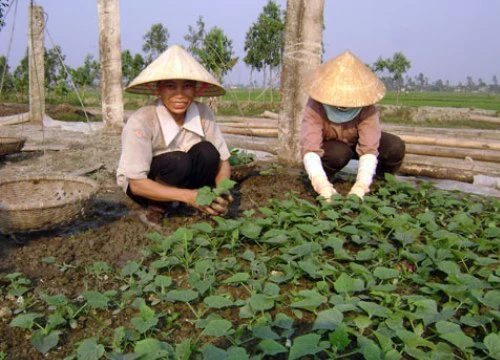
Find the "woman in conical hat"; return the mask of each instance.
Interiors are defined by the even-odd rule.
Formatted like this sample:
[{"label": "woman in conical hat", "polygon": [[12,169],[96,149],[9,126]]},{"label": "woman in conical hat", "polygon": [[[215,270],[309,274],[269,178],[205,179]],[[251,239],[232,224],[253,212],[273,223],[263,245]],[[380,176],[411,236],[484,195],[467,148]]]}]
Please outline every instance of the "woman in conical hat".
[{"label": "woman in conical hat", "polygon": [[197,190],[205,185],[215,187],[222,181],[230,178],[230,166],[228,160],[230,153],[209,107],[194,100],[198,96],[217,96],[225,94],[225,90],[218,82],[202,65],[180,46],[174,44],[142,71],[125,90],[134,93],[156,95],[157,99],[153,104],[142,107],[129,117],[122,133],[122,150],[117,173],[117,182],[131,198],[146,208],[141,214],[142,221],[158,229],[167,208],[177,205],[181,202],[212,215],[225,215],[232,198],[230,194],[218,197],[210,206],[200,206],[196,204]]},{"label": "woman in conical hat", "polygon": [[375,174],[381,175],[386,172],[395,173],[401,166],[405,152],[405,144],[399,137],[381,131],[378,111],[375,105],[385,94],[385,86],[368,67],[350,52],[346,51],[318,67],[304,82],[304,90],[309,96],[303,115],[300,140],[304,166],[314,189],[318,194],[328,200],[337,192],[327,177],[340,170],[352,159],[359,159],[356,181],[349,192],[361,198],[368,192]]}]

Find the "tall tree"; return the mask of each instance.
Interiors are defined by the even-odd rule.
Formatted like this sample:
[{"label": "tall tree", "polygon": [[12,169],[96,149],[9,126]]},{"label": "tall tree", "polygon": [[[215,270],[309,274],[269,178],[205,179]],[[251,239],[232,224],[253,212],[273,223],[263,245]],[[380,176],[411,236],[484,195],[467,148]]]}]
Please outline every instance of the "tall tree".
[{"label": "tall tree", "polygon": [[[224,77],[234,66],[238,62],[238,57],[233,58],[233,51],[232,42],[219,27],[214,27],[208,31],[208,32],[204,38],[202,48],[200,49],[193,49],[195,55],[205,67],[209,71],[222,83]],[[217,101],[215,97],[209,98],[209,105],[214,112],[217,112]]]},{"label": "tall tree", "polygon": [[13,73],[14,81],[14,85],[15,91],[19,94],[27,93],[29,85],[29,72],[28,55],[26,54],[21,60],[19,65],[16,68]]},{"label": "tall tree", "polygon": [[94,84],[99,74],[99,63],[95,60],[91,54],[87,54],[85,58],[83,66],[77,68],[72,70],[71,71],[72,78],[75,86],[79,87],[82,92],[82,97],[86,90],[86,89]]},{"label": "tall tree", "polygon": [[146,55],[146,63],[149,64],[163,52],[167,49],[168,45],[168,40],[170,36],[167,28],[160,23],[157,23],[152,25],[151,29],[142,37],[145,42],[142,48]]},{"label": "tall tree", "polygon": [[196,28],[193,28],[190,24],[188,27],[188,34],[184,35],[184,39],[188,42],[187,51],[194,55],[195,55],[195,49],[199,49],[202,47],[204,39],[206,34],[205,29],[205,24],[201,15],[196,22]]},{"label": "tall tree", "polygon": [[45,51],[44,61],[45,75],[45,87],[50,91],[57,83],[61,77],[65,79],[64,70],[64,63],[66,56],[62,52],[60,46],[57,45],[52,48]]},{"label": "tall tree", "polygon": [[223,30],[217,27],[213,27],[206,35],[203,41],[203,45],[201,49],[194,49],[195,53],[206,68],[221,82],[223,82],[223,78],[234,66],[239,58],[233,58],[233,51],[232,40],[227,37],[224,33]]},{"label": "tall tree", "polygon": [[253,69],[261,70],[266,64],[269,68],[270,77],[269,80],[269,86],[272,91],[273,83],[273,69],[277,68],[280,64],[283,50],[283,36],[284,26],[283,13],[278,4],[274,0],[269,0],[264,7],[262,12],[259,16],[257,21],[253,23],[246,35],[244,49],[247,53],[244,59],[245,63]]},{"label": "tall tree", "polygon": [[402,52],[396,52],[391,59],[391,58],[384,59],[380,57],[379,58],[374,65],[373,69],[377,72],[382,72],[386,70],[392,75],[391,77],[392,87],[397,89],[397,102],[398,104],[400,91],[404,81],[403,74],[406,73],[411,66],[411,63],[405,56]]},{"label": "tall tree", "polygon": [[137,54],[133,55],[131,54],[130,50],[126,49],[121,53],[122,61],[122,74],[124,83],[127,84],[131,82],[143,69],[145,65],[145,61],[141,54]]},{"label": "tall tree", "polygon": [[10,69],[5,56],[0,56],[0,95],[4,92],[10,92],[14,90],[14,85],[12,75],[10,72]]},{"label": "tall tree", "polygon": [[7,0],[0,0],[0,30],[5,24],[4,18],[5,16],[5,10],[8,6],[9,5],[9,1]]}]

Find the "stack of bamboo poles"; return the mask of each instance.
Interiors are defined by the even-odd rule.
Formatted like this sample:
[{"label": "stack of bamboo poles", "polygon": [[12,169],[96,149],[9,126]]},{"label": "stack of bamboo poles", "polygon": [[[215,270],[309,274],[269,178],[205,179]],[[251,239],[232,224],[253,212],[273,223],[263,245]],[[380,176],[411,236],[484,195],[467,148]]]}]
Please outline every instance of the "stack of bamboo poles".
[{"label": "stack of bamboo poles", "polygon": [[[472,183],[475,175],[482,175],[494,177],[500,177],[500,130],[451,129],[415,127],[383,124],[382,130],[399,136],[406,142],[406,154],[400,173],[409,175],[426,176],[434,178],[455,180]],[[230,117],[222,117],[218,120],[229,146],[261,151],[276,154],[277,150],[278,123],[277,119],[232,116]]]}]

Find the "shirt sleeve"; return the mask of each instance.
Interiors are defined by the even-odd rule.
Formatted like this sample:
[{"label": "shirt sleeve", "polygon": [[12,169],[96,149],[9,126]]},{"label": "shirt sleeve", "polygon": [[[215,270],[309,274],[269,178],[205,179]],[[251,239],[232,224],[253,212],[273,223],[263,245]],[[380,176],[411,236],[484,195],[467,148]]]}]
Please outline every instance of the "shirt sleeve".
[{"label": "shirt sleeve", "polygon": [[215,120],[212,111],[205,105],[201,103],[200,109],[200,113],[202,120],[203,128],[205,135],[205,140],[213,144],[218,151],[220,155],[220,159],[224,161],[229,159],[230,153],[227,145],[223,137],[222,132]]},{"label": "shirt sleeve", "polygon": [[310,98],[309,98],[306,104],[301,125],[300,138],[300,144],[302,157],[309,152],[317,153],[321,158],[324,154],[324,150],[322,149],[323,141],[323,133],[324,119],[318,102]]},{"label": "shirt sleeve", "polygon": [[361,119],[358,125],[358,142],[356,146],[356,151],[359,157],[366,154],[372,154],[376,156],[379,154],[378,150],[380,142],[381,132],[381,128],[378,109],[373,105],[370,106],[365,107],[360,114]]},{"label": "shirt sleeve", "polygon": [[149,126],[151,119],[147,119],[143,118],[145,114],[144,112],[140,114],[134,114],[128,119],[127,123],[122,132],[122,150],[119,168],[126,179],[143,179],[147,178],[153,156],[152,136],[153,128]]}]

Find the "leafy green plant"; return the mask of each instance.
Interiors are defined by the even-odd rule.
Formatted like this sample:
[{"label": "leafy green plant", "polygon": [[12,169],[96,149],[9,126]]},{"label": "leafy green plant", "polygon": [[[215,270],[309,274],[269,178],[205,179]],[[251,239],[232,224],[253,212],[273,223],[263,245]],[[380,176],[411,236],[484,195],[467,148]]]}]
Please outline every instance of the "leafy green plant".
[{"label": "leafy green plant", "polygon": [[233,148],[231,149],[230,150],[230,156],[228,160],[230,165],[233,166],[244,165],[249,163],[255,160],[255,154],[241,149]]},{"label": "leafy green plant", "polygon": [[197,205],[205,206],[209,205],[218,197],[232,189],[236,185],[235,181],[228,179],[224,179],[226,180],[221,181],[218,187],[213,189],[207,186],[205,186],[199,189],[197,194],[196,201]]}]

